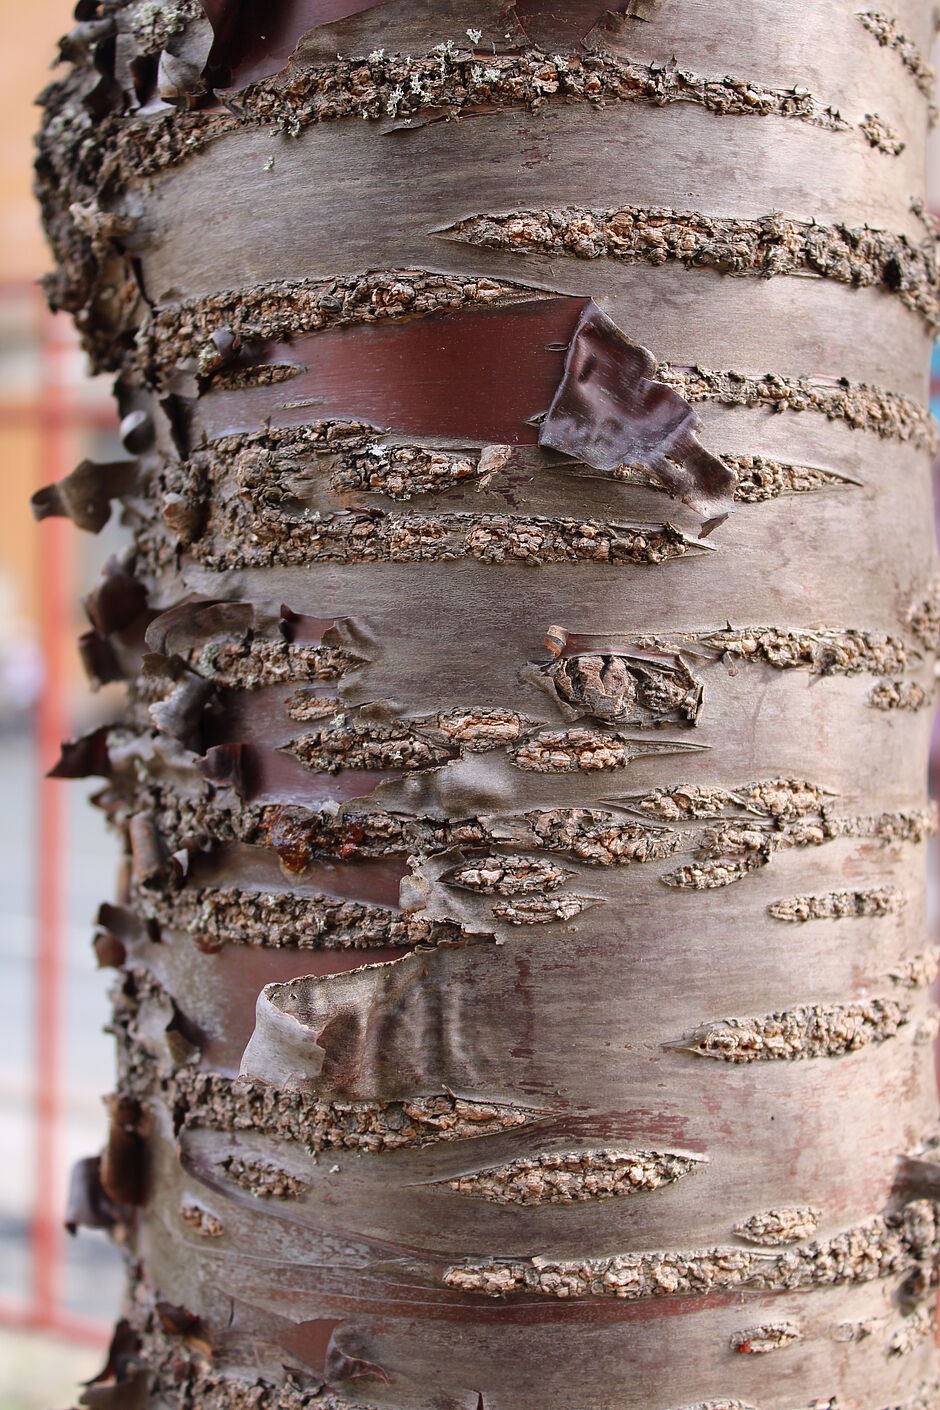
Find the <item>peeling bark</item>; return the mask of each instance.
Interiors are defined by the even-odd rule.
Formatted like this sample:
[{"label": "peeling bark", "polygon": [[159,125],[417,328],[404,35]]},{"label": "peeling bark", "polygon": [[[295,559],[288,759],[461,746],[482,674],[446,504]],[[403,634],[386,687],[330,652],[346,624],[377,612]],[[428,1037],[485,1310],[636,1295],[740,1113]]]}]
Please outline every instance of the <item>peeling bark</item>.
[{"label": "peeling bark", "polygon": [[106,1149],[75,1167],[67,1223],[109,1230],[127,1255],[129,1296],[104,1369],[79,1400],[109,1410],[590,1410],[935,1410],[940,1108],[931,1057],[938,1026],[922,870],[936,818],[924,785],[940,626],[928,459],[938,437],[926,405],[926,360],[939,306],[936,235],[922,203],[932,27],[916,0],[888,12],[831,4],[575,0],[292,0],[270,7],[217,0],[82,0],[44,104],[36,183],[57,266],[45,288],[74,317],[95,368],[114,372],[125,459],[79,467],[34,497],[34,511],[97,533],[117,514],[133,539],[89,593],[80,653],[93,684],[123,683],[114,723],[64,745],[54,776],[103,778],[97,797],[125,855],[119,903],[102,906],[92,944],[112,973],[117,1069]]}]

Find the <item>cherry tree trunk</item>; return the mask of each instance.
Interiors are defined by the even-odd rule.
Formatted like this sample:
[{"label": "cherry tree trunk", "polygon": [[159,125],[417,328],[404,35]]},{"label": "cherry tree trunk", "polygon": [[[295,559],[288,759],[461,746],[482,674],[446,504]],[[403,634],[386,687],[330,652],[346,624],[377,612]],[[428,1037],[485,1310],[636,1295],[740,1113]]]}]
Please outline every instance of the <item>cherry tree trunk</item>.
[{"label": "cherry tree trunk", "polygon": [[52,305],[73,311],[95,368],[114,371],[127,459],[79,468],[34,503],[93,532],[120,512],[133,540],[90,594],[80,651],[94,685],[123,682],[119,723],[64,746],[59,774],[103,776],[100,794],[127,858],[118,897],[102,907],[94,946],[115,977],[118,1077],[106,1150],[76,1168],[68,1222],[112,1227],[128,1256],[128,1300],[107,1367],[80,1403],[117,1410],[933,1410],[940,1396],[935,1331],[940,1176],[933,951],[925,907],[926,766],[938,636],[926,373],[938,308],[934,229],[923,205],[932,23],[926,0],[860,13],[855,0],[629,0],[285,0],[281,2],[81,0],[46,102],[36,180],[58,266],[47,282]]}]

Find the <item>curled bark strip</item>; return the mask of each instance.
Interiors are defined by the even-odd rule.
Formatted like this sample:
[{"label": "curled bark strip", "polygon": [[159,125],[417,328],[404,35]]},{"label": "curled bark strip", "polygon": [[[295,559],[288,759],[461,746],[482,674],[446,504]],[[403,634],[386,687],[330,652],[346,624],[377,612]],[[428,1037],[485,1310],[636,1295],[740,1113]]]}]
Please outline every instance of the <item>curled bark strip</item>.
[{"label": "curled bark strip", "polygon": [[728,1249],[681,1252],[631,1253],[569,1261],[541,1257],[528,1260],[462,1264],[448,1269],[444,1279],[446,1286],[492,1297],[504,1297],[521,1291],[559,1298],[599,1296],[634,1300],[723,1291],[798,1292],[894,1277],[936,1257],[938,1249],[936,1204],[927,1200],[911,1202],[898,1214],[879,1217],[837,1236],[777,1254]]},{"label": "curled bark strip", "polygon": [[83,600],[85,611],[94,629],[105,637],[127,630],[141,621],[146,610],[148,595],[146,586],[135,576],[133,558],[126,561],[113,556],[108,560],[94,589]]},{"label": "curled bark strip", "polygon": [[421,955],[322,977],[310,977],[266,986],[258,998],[254,1032],[242,1058],[241,1076],[281,1088],[309,1088],[327,1094],[365,1098],[401,1099],[440,1084],[471,1089],[480,1085],[473,1058],[474,1044],[448,968],[431,964]]},{"label": "curled bark strip", "polygon": [[71,1172],[64,1228],[73,1235],[79,1227],[94,1229],[110,1229],[127,1218],[128,1211],[110,1197],[101,1182],[101,1156],[82,1158],[74,1165]]},{"label": "curled bark strip", "polygon": [[59,759],[46,776],[52,779],[75,779],[95,776],[110,777],[112,770],[108,749],[109,739],[115,726],[107,725],[99,728],[77,740],[62,743]]},{"label": "curled bark strip", "polygon": [[110,519],[112,501],[121,498],[135,486],[138,473],[136,462],[132,461],[99,464],[85,459],[63,480],[38,490],[30,501],[34,517],[38,520],[54,517],[68,517],[78,528],[97,534]]},{"label": "curled bark strip", "polygon": [[376,7],[383,0],[287,0],[272,7],[246,7],[237,0],[201,0],[213,29],[214,40],[206,68],[206,80],[215,88],[239,90],[250,84],[277,74],[286,66],[300,39],[308,31]]},{"label": "curled bark strip", "polygon": [[505,1165],[488,1168],[443,1182],[447,1188],[460,1195],[503,1205],[524,1206],[563,1205],[608,1199],[656,1190],[695,1172],[703,1163],[705,1157],[643,1150],[588,1150],[573,1152],[546,1153],[531,1157],[521,1157]]},{"label": "curled bark strip", "polygon": [[116,1204],[134,1207],[142,1206],[146,1202],[148,1173],[146,1140],[144,1134],[145,1116],[137,1099],[118,1096],[110,1101],[111,1117],[107,1144],[101,1158],[100,1177],[103,1190]]},{"label": "curled bark strip", "polygon": [[893,1000],[876,998],[842,1005],[807,1005],[757,1018],[731,1019],[703,1026],[690,1040],[688,1050],[698,1055],[736,1064],[764,1061],[787,1061],[823,1057],[838,1057],[870,1045],[891,1040],[910,1020],[910,1008]]},{"label": "curled bark strip", "polygon": [[919,246],[905,236],[882,230],[791,220],[776,212],[756,220],[706,216],[694,211],[641,207],[598,209],[565,207],[472,216],[440,232],[445,239],[521,254],[572,255],[586,260],[601,258],[658,266],[674,260],[690,268],[713,268],[725,274],[758,276],[807,275],[830,279],[852,286],[876,286],[894,294],[933,328],[940,322],[940,295],[935,241],[927,237]]},{"label": "curled bark strip", "polygon": [[738,1237],[750,1243],[766,1247],[777,1247],[801,1242],[815,1236],[821,1215],[817,1209],[805,1207],[785,1207],[755,1214],[735,1226],[734,1231]]},{"label": "curled bark strip", "polygon": [[732,510],[735,474],[701,446],[696,434],[702,423],[678,393],[655,380],[657,365],[652,353],[631,342],[591,300],[584,308],[568,350],[564,375],[539,432],[539,444],[559,451],[596,468],[611,472],[623,465],[641,464],[674,495],[711,521],[723,519]]}]

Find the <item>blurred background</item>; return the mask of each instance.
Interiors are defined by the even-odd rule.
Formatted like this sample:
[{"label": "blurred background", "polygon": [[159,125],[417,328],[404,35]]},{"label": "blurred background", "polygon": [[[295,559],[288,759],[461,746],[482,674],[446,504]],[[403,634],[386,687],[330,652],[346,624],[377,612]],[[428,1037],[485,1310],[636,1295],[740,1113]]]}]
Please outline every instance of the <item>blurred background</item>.
[{"label": "blurred background", "polygon": [[59,479],[85,457],[101,461],[123,458],[107,379],[90,380],[68,318],[49,315],[36,280],[50,265],[31,191],[36,96],[51,78],[58,37],[71,27],[74,0],[0,0],[0,467],[0,794],[7,801],[0,813],[0,1410],[55,1410],[75,1403],[75,1383],[98,1372],[121,1291],[120,1258],[103,1235],[84,1231],[70,1239],[61,1224],[69,1169],[74,1159],[99,1151],[106,1133],[102,1096],[113,1087],[113,1043],[102,1031],[108,1017],[108,972],[97,971],[90,941],[97,906],[114,890],[115,852],[99,813],[86,805],[93,786],[39,782],[57,756],[56,742],[114,716],[106,691],[90,696],[75,650],[75,637],[86,625],[79,602],[108,556],[123,546],[120,527],[110,523],[99,537],[78,533],[67,520],[33,524],[28,499],[38,486]]},{"label": "blurred background", "polygon": [[[68,520],[32,521],[28,500],[36,488],[60,479],[85,457],[99,461],[123,458],[107,378],[89,379],[69,319],[48,314],[36,279],[51,266],[31,192],[32,140],[39,118],[34,99],[49,80],[58,37],[71,26],[74,0],[0,0],[0,467],[0,790],[8,803],[0,812],[0,1410],[48,1410],[73,1404],[76,1383],[97,1373],[121,1296],[121,1262],[104,1235],[83,1231],[71,1239],[62,1228],[68,1172],[75,1159],[98,1152],[106,1137],[102,1096],[113,1087],[113,1043],[102,1031],[108,1019],[108,972],[98,972],[90,942],[97,907],[114,889],[116,855],[100,814],[86,803],[95,786],[40,781],[58,755],[58,742],[114,718],[116,703],[106,690],[90,695],[74,643],[86,624],[80,603],[107,558],[123,546],[121,527],[111,522],[98,537],[77,532]],[[940,135],[935,135],[931,155],[933,208],[940,208]],[[934,356],[934,410],[940,410],[940,356]]]}]

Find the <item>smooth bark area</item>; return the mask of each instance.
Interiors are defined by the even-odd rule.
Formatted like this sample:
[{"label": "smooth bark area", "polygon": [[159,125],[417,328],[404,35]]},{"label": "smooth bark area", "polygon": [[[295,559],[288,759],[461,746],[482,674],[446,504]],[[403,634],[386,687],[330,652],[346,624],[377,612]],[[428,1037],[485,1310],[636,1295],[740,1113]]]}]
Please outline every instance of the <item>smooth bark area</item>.
[{"label": "smooth bark area", "polygon": [[933,954],[925,901],[926,767],[940,629],[930,478],[929,351],[939,315],[935,231],[923,208],[932,7],[919,0],[861,13],[853,0],[632,0],[626,5],[528,0],[287,0],[281,5],[84,0],[62,52],[71,68],[46,92],[37,184],[57,262],[48,293],[75,314],[95,366],[115,371],[128,461],[89,466],[37,496],[36,509],[96,532],[119,504],[135,543],[90,594],[81,652],[93,683],[127,681],[122,722],[63,747],[62,776],[94,774],[127,858],[120,896],[101,910],[95,950],[114,968],[119,1073],[107,1151],[76,1168],[69,1224],[113,1225],[128,1254],[129,1302],[102,1378],[80,1401],[112,1410],[810,1410],[932,1410],[940,1395],[935,1329],[940,1173]]}]

